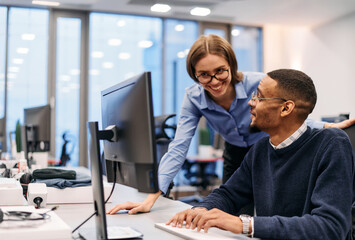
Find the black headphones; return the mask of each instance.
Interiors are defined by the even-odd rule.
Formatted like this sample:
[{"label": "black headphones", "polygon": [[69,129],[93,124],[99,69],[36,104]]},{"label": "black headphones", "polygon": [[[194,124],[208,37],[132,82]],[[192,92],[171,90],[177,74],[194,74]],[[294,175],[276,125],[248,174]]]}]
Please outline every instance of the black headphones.
[{"label": "black headphones", "polygon": [[1,175],[3,176],[1,177],[10,178],[11,174],[11,169],[8,169],[4,163],[2,163],[1,165],[0,163],[0,168],[3,169],[3,168],[5,169],[3,173]]},{"label": "black headphones", "polygon": [[[2,223],[4,221],[28,221],[45,220],[49,219],[51,216],[48,214],[47,213],[49,212],[57,209],[57,206],[54,207],[46,212],[42,213],[31,212],[25,211],[11,211],[3,212],[1,208],[0,209],[0,223]],[[8,217],[8,219],[4,219],[4,215]]]}]

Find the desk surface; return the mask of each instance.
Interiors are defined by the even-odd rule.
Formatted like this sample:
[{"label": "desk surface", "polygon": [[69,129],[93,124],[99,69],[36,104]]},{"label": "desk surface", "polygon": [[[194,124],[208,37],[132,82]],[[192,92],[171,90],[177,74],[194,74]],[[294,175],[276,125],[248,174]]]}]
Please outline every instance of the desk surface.
[{"label": "desk surface", "polygon": [[[171,234],[154,226],[155,223],[164,223],[170,219],[177,212],[185,210],[192,206],[182,202],[169,199],[160,196],[159,198],[149,213],[130,215],[123,213],[112,215],[106,215],[108,226],[114,225],[119,226],[129,226],[134,228],[144,234],[143,240],[167,239],[171,240],[180,239],[184,239]],[[59,217],[63,220],[73,229],[83,222],[83,221],[94,212],[93,204],[62,204],[56,212]],[[137,190],[122,185],[116,184],[116,188],[112,197],[112,203],[106,204],[106,210],[112,207],[118,203],[121,203],[127,201],[142,201],[146,198],[147,194],[137,192]],[[95,224],[94,217],[82,226],[84,228],[94,228]],[[78,231],[73,234],[74,239],[80,239]],[[228,232],[223,232],[228,236],[232,236],[234,235]]]},{"label": "desk surface", "polygon": [[[191,207],[190,205],[178,201],[174,201],[166,198],[160,197],[152,209],[150,213],[137,214],[133,215],[129,215],[125,213],[113,215],[106,215],[108,226],[112,225],[123,226],[131,226],[144,234],[144,240],[156,240],[158,235],[160,239],[183,239],[157,228],[153,225],[158,222],[165,222],[176,213]],[[62,204],[56,212],[73,230],[75,228],[94,212],[93,204]],[[122,185],[116,184],[116,188],[112,197],[112,203],[106,204],[106,210],[109,209],[118,203],[121,203],[127,201],[142,201],[146,198],[147,194],[137,192],[137,190]],[[83,228],[92,227],[94,228],[95,224],[94,217],[82,226]],[[73,236],[78,240],[78,232],[75,232]]]}]

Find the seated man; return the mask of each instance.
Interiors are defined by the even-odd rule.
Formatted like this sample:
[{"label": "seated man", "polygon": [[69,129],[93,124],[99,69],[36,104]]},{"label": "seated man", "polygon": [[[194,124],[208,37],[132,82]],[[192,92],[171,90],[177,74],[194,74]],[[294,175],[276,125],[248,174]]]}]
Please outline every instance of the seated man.
[{"label": "seated man", "polygon": [[[304,121],[312,111],[316,103],[317,94],[312,79],[300,71],[285,69],[269,72],[261,81],[256,92],[248,103],[251,108],[251,128],[266,131],[270,135],[258,141],[247,154],[241,166],[226,183],[206,197],[197,207],[179,212],[166,223],[176,227],[182,227],[185,221],[186,228],[208,231],[209,227],[216,227],[236,233],[242,233],[252,235],[259,238],[274,239],[351,239],[351,207],[354,200],[354,158],[350,142],[346,134],[340,129],[312,129],[306,126]],[[234,215],[244,206],[254,201],[256,215],[252,217],[244,215],[238,216]]]}]

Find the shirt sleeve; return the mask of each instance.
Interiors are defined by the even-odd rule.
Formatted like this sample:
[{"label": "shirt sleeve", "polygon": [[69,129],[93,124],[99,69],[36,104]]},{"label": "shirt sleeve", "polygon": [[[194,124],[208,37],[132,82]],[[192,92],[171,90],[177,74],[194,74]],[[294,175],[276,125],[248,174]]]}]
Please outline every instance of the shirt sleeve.
[{"label": "shirt sleeve", "polygon": [[168,152],[163,156],[160,162],[159,167],[158,173],[159,183],[159,187],[162,192],[166,193],[170,183],[176,175],[180,169],[186,158],[187,153],[191,142],[191,140],[195,133],[195,131],[201,116],[201,112],[191,101],[186,93],[185,94],[175,136],[174,140],[169,144]]},{"label": "shirt sleeve", "polygon": [[301,216],[258,216],[254,218],[254,236],[267,239],[349,239],[348,235],[351,228],[351,208],[353,200],[354,184],[354,158],[349,140],[342,133],[338,132],[338,136],[329,139],[328,144],[319,150],[320,160],[316,167],[318,176],[312,193],[310,205],[312,211]]},{"label": "shirt sleeve", "polygon": [[312,128],[320,129],[324,128],[324,124],[327,122],[322,121],[318,121],[308,118],[306,120],[307,125]]}]

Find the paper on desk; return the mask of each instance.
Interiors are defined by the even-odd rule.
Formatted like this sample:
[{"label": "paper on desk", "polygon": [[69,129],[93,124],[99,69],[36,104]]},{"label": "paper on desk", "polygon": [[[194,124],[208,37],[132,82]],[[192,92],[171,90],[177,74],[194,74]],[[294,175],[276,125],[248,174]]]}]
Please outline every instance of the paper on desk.
[{"label": "paper on desk", "polygon": [[143,237],[142,233],[138,232],[132,228],[130,227],[108,226],[110,227],[107,228],[108,232],[108,238],[111,239],[120,239],[137,238],[141,238]]},{"label": "paper on desk", "polygon": [[182,228],[174,227],[167,225],[164,223],[155,223],[155,227],[156,227],[163,230],[180,237],[190,240],[234,240],[239,239],[244,240],[246,240],[251,239],[241,234],[235,234],[215,228],[210,228],[207,233],[202,232],[204,231],[197,232],[196,230],[188,229],[187,229],[183,226]]}]

